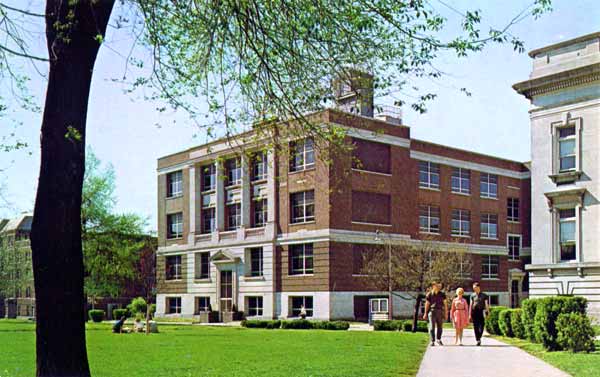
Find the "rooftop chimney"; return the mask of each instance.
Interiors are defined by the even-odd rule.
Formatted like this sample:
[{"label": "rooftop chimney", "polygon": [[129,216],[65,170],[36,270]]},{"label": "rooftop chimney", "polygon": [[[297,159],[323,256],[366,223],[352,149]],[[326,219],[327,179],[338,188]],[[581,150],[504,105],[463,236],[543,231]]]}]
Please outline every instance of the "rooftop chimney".
[{"label": "rooftop chimney", "polygon": [[372,118],[374,114],[373,103],[373,77],[371,74],[354,69],[349,69],[343,71],[338,78],[333,81],[334,92],[335,96],[336,107],[343,111]]}]

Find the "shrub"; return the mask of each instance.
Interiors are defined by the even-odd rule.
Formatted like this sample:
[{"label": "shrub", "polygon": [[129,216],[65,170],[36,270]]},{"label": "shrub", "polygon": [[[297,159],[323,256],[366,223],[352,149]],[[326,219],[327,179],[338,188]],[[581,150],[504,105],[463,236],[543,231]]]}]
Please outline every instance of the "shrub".
[{"label": "shrub", "polygon": [[403,322],[402,327],[403,331],[410,332],[412,331],[412,324],[413,326],[412,320],[407,320]]},{"label": "shrub", "polygon": [[520,339],[525,339],[525,332],[522,320],[523,309],[513,309],[511,312],[511,319],[510,319],[512,330],[514,336]]},{"label": "shrub", "polygon": [[536,314],[534,318],[534,329],[536,338],[540,340],[546,349],[551,351],[560,349],[557,339],[556,320],[560,314],[576,313],[585,315],[587,303],[587,300],[581,297],[555,296],[557,297],[548,297],[538,300]]},{"label": "shrub", "polygon": [[501,311],[508,309],[508,308],[501,306],[497,306],[490,308],[490,312],[488,316],[485,321],[485,327],[488,332],[493,335],[500,335],[501,331],[499,325],[499,315]]},{"label": "shrub", "polygon": [[428,323],[425,321],[418,321],[417,324],[417,332],[425,332],[425,333],[429,332]]},{"label": "shrub", "polygon": [[138,298],[134,298],[128,306],[129,307],[132,314],[142,313],[145,317],[147,309],[147,304],[144,298],[140,297],[136,297]]},{"label": "shrub", "polygon": [[498,322],[498,326],[502,335],[509,337],[514,337],[514,334],[512,329],[511,320],[511,315],[512,309],[506,309],[499,312]]},{"label": "shrub", "polygon": [[532,342],[539,342],[535,335],[534,326],[534,320],[537,308],[537,304],[539,300],[533,299],[527,299],[522,302],[522,312],[521,321],[523,326],[525,339],[527,339]]},{"label": "shrub", "polygon": [[346,330],[350,327],[350,323],[346,321],[320,321],[318,322],[313,322],[313,328],[317,329],[328,330]]},{"label": "shrub", "polygon": [[591,352],[595,350],[595,346],[594,342],[595,334],[594,330],[591,325],[589,318],[585,314],[577,313],[564,313],[559,315],[556,321],[557,338],[556,339],[558,346],[562,349],[574,352]]},{"label": "shrub", "polygon": [[154,316],[156,312],[156,304],[150,304],[150,316],[153,317],[154,317]]},{"label": "shrub", "polygon": [[104,318],[104,314],[105,314],[103,310],[96,309],[92,309],[88,311],[89,318],[94,322],[102,322],[102,321]]},{"label": "shrub", "polygon": [[284,329],[311,329],[313,324],[309,321],[304,319],[297,319],[299,320],[282,321],[281,324],[281,328]]},{"label": "shrub", "polygon": [[403,329],[403,322],[405,321],[397,320],[383,320],[379,321],[374,321],[373,325],[375,331],[399,331],[402,327]]},{"label": "shrub", "polygon": [[242,327],[253,328],[254,328],[277,329],[281,327],[281,321],[277,320],[243,320],[241,323]]},{"label": "shrub", "polygon": [[126,308],[122,308],[120,309],[113,309],[112,313],[113,317],[113,319],[118,320],[122,318],[123,316],[128,317],[129,317],[129,314],[127,309]]}]

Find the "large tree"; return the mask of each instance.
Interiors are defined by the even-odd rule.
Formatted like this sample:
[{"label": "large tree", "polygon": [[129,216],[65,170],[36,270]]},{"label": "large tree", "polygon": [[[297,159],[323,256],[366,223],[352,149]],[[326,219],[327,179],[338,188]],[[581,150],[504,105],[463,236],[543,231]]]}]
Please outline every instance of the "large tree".
[{"label": "large tree", "polygon": [[[193,120],[208,132],[230,133],[234,124],[251,118],[260,120],[301,116],[307,111],[319,109],[332,101],[331,80],[355,67],[375,73],[379,95],[399,90],[411,91],[413,77],[439,78],[443,74],[432,65],[441,51],[454,51],[459,57],[482,50],[488,43],[511,43],[518,51],[523,49],[522,42],[509,34],[509,27],[532,14],[536,16],[549,8],[550,0],[536,0],[502,28],[482,33],[480,11],[466,11],[459,17],[463,29],[454,36],[445,31],[446,19],[426,0],[341,0],[219,1],[131,0],[120,2],[119,14],[113,15],[114,25],[136,33],[136,40],[150,49],[150,75],[135,78],[133,83],[156,89],[150,97],[189,112]],[[80,224],[85,150],[87,109],[93,70],[98,51],[103,42],[115,0],[47,0],[44,14],[0,4],[0,69],[10,75],[13,59],[22,58],[48,62],[49,70],[41,130],[41,163],[31,240],[37,300],[37,376],[89,376],[83,318],[84,274]],[[44,17],[46,26],[47,56],[40,57],[28,49],[20,33],[16,17]],[[410,105],[418,111],[424,111],[424,102],[435,97],[434,93],[423,93],[418,88],[403,98],[416,98]],[[331,133],[307,121],[297,122],[299,133],[313,133],[326,139],[331,137]],[[144,61],[134,60],[136,67]]]}]

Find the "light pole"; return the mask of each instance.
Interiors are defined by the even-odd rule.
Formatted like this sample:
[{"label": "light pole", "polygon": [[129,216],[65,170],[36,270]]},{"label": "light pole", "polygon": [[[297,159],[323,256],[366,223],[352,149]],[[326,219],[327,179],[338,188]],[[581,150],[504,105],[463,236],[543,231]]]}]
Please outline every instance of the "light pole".
[{"label": "light pole", "polygon": [[391,235],[388,234],[378,229],[377,229],[375,233],[375,241],[382,241],[386,244],[388,255],[388,309],[389,319],[392,320],[393,318],[393,301],[392,278],[392,254]]}]

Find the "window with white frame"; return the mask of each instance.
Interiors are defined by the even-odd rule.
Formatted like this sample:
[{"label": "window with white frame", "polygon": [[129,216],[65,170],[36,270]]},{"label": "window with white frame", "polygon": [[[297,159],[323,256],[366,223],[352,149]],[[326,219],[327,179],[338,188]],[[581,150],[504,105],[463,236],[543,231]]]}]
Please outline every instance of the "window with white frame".
[{"label": "window with white frame", "polygon": [[202,233],[206,234],[215,231],[216,227],[216,209],[213,207],[209,207],[207,208],[203,208],[202,211]]},{"label": "window with white frame", "polygon": [[519,222],[519,199],[517,198],[507,198],[507,220],[513,222]]},{"label": "window with white frame", "polygon": [[261,296],[250,296],[252,297],[247,297],[247,315],[250,316],[262,316],[263,314],[263,297]]},{"label": "window with white frame", "polygon": [[267,158],[267,154],[264,152],[258,152],[253,155],[252,160],[252,180],[254,181],[263,180],[267,178],[268,169]]},{"label": "window with white frame", "polygon": [[306,170],[315,166],[315,161],[314,140],[311,138],[306,138],[306,139],[294,141],[290,142],[290,172]]},{"label": "window with white frame", "polygon": [[168,314],[180,314],[181,312],[181,297],[168,297],[166,298],[167,302],[167,308]]},{"label": "window with white frame", "polygon": [[259,277],[263,276],[263,247],[256,247],[249,250],[249,276],[254,277]]},{"label": "window with white frame", "polygon": [[576,224],[577,224],[576,217],[576,208],[570,208],[568,209],[562,209],[558,210],[559,218],[559,238],[560,260],[562,262],[576,260],[577,245],[576,238],[577,233]]},{"label": "window with white frame", "polygon": [[498,176],[493,174],[481,173],[480,178],[480,196],[483,198],[498,198]]},{"label": "window with white frame", "polygon": [[470,170],[467,169],[454,167],[452,173],[451,182],[452,192],[457,193],[466,194],[470,194]]},{"label": "window with white frame", "polygon": [[167,215],[167,238],[171,239],[178,238],[182,237],[183,233],[183,214],[181,212]]},{"label": "window with white frame", "polygon": [[306,313],[307,318],[313,316],[313,296],[296,296],[290,298],[291,310],[291,317],[297,317],[301,315],[303,308]]},{"label": "window with white frame", "polygon": [[297,244],[289,245],[290,263],[290,275],[300,275],[311,274],[314,272],[313,265],[313,246],[312,242],[307,244]]},{"label": "window with white frame", "polygon": [[166,280],[178,280],[182,278],[182,255],[176,255],[174,256],[166,256],[165,260]]},{"label": "window with white frame", "polygon": [[576,168],[577,154],[577,150],[576,146],[577,144],[576,125],[569,125],[567,126],[557,128],[558,136],[557,140],[558,144],[558,152],[559,172],[574,171]]},{"label": "window with white frame", "polygon": [[227,186],[237,185],[241,184],[242,176],[241,162],[240,158],[233,158],[225,161],[225,168],[227,180]]},{"label": "window with white frame", "polygon": [[430,233],[440,233],[440,208],[428,205],[420,205],[419,208],[419,217],[420,231]]},{"label": "window with white frame", "polygon": [[227,216],[227,230],[233,230],[237,229],[241,227],[241,203],[233,203],[226,206]]},{"label": "window with white frame", "polygon": [[210,297],[196,297],[195,306],[195,314],[198,314],[204,312],[210,312],[211,310]]},{"label": "window with white frame", "polygon": [[167,174],[167,198],[176,197],[182,195],[183,191],[183,175],[182,171],[176,171]]},{"label": "window with white frame", "polygon": [[315,216],[314,191],[312,190],[310,191],[306,191],[294,193],[290,194],[291,208],[291,223],[299,223],[311,221],[315,221]]},{"label": "window with white frame", "polygon": [[451,231],[453,236],[470,236],[470,212],[467,210],[456,209],[452,210]]},{"label": "window with white frame", "polygon": [[202,184],[201,191],[211,191],[215,189],[216,185],[216,167],[214,163],[207,165],[201,167],[201,174]]},{"label": "window with white frame", "polygon": [[519,260],[520,256],[521,242],[521,236],[517,235],[508,235],[507,242],[508,246],[507,244],[509,254],[508,255],[510,260]]},{"label": "window with white frame", "polygon": [[482,268],[481,279],[498,279],[499,263],[499,257],[496,255],[483,255],[482,258]]},{"label": "window with white frame", "polygon": [[265,198],[261,198],[253,200],[253,227],[261,227],[265,226],[267,222],[268,204],[268,200]]},{"label": "window with white frame", "polygon": [[200,252],[195,254],[195,279],[210,279],[210,252]]},{"label": "window with white frame", "polygon": [[440,169],[439,164],[427,161],[419,161],[419,187],[426,188],[439,189],[440,185]]},{"label": "window with white frame", "polygon": [[481,214],[481,222],[480,226],[481,234],[481,238],[496,239],[498,238],[498,216],[494,214]]}]

